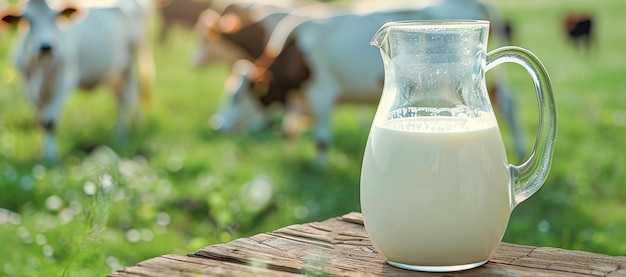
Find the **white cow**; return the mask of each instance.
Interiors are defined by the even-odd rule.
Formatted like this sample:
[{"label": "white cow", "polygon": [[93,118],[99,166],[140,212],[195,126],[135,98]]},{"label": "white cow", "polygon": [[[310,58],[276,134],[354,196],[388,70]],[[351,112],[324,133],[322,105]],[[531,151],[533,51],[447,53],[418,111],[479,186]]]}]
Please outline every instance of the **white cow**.
[{"label": "white cow", "polygon": [[[144,7],[134,0],[122,0],[123,5],[82,8],[70,7],[60,10],[54,9],[44,0],[29,0],[21,14],[6,14],[1,18],[4,22],[14,24],[21,20],[28,21],[28,31],[20,34],[13,55],[14,64],[21,74],[23,89],[36,107],[38,123],[45,129],[46,139],[43,149],[43,157],[48,160],[58,159],[58,152],[56,144],[55,127],[64,105],[70,93],[78,88],[90,90],[101,84],[109,84],[115,94],[119,106],[115,133],[117,138],[122,138],[131,119],[136,112],[135,107],[138,97],[139,84],[137,76],[137,61],[139,48],[143,46],[146,26],[139,23]],[[58,23],[64,18],[75,22]]]},{"label": "white cow", "polygon": [[[415,6],[375,12],[346,14],[325,19],[285,18],[276,29],[275,34],[285,25],[297,24],[295,28],[291,26],[284,27],[293,31],[278,38],[272,36],[263,56],[253,64],[240,62],[229,79],[226,89],[231,95],[218,118],[218,130],[223,131],[258,128],[266,122],[269,108],[275,103],[283,104],[289,109],[295,106],[298,112],[308,108],[315,122],[314,134],[318,147],[318,164],[324,165],[326,149],[332,139],[332,111],[336,103],[343,102],[377,104],[381,94],[384,71],[379,50],[368,44],[376,31],[385,23],[391,21],[426,19],[493,19],[493,13],[480,2],[469,0],[443,0]],[[497,21],[492,20],[493,28],[498,29]],[[293,92],[303,90],[302,95]],[[297,99],[303,99],[299,105]],[[522,142],[518,142],[523,150]]]}]

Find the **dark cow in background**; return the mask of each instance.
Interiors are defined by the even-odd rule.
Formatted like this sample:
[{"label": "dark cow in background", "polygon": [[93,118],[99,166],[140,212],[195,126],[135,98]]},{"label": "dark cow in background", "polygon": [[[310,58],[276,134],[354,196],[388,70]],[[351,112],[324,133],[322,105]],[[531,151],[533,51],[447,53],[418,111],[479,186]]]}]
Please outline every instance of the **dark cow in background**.
[{"label": "dark cow in background", "polygon": [[504,39],[507,44],[512,44],[514,39],[514,30],[512,22],[508,20],[504,20],[502,26]]},{"label": "dark cow in background", "polygon": [[576,47],[584,47],[588,50],[590,49],[593,43],[594,32],[593,31],[593,16],[589,14],[567,14],[563,19],[563,28],[568,40]]}]

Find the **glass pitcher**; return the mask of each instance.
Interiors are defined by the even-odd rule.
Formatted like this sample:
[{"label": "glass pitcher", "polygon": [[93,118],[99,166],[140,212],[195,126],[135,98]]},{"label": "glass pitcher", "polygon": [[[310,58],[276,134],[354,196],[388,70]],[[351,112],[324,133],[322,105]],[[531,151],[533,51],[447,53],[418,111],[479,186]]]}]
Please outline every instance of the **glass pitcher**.
[{"label": "glass pitcher", "polygon": [[[362,164],[360,195],[362,212],[366,229],[377,251],[390,265],[411,270],[440,272],[463,270],[480,266],[486,262],[503,237],[512,210],[541,187],[549,172],[556,135],[556,110],[549,77],[540,61],[528,51],[518,47],[503,47],[486,54],[489,21],[458,21],[419,21],[391,22],[382,26],[372,39],[372,44],[380,48],[385,70],[384,89],[369,134]],[[536,89],[539,106],[539,127],[531,157],[520,166],[509,165],[500,131],[486,89],[485,72],[504,62],[517,63],[525,68],[532,77]]]}]

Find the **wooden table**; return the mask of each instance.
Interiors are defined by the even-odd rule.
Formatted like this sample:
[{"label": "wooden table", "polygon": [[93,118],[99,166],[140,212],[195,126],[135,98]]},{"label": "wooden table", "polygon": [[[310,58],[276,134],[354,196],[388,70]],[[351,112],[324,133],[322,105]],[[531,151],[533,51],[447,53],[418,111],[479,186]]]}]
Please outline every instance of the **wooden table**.
[{"label": "wooden table", "polygon": [[351,213],[346,215],[324,221],[290,226],[268,233],[263,233],[247,238],[238,239],[228,243],[208,246],[193,254],[182,256],[169,254],[147,260],[121,270],[108,274],[112,277],[145,276],[347,276],[481,276],[485,275],[506,276],[626,276],[626,258],[586,252],[546,247],[536,247],[501,243],[490,259],[488,263],[478,268],[465,271],[439,274],[410,271],[396,268],[386,264],[376,253],[365,231],[361,214]]}]

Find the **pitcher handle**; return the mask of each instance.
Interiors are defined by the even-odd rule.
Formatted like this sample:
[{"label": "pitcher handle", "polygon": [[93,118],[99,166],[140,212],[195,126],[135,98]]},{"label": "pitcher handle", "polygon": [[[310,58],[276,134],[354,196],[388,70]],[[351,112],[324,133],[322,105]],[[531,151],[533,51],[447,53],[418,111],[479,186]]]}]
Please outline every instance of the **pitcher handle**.
[{"label": "pitcher handle", "polygon": [[557,123],[556,107],[549,76],[543,65],[537,57],[527,50],[519,47],[507,46],[490,51],[487,55],[486,68],[487,71],[500,64],[510,62],[521,65],[531,75],[537,95],[539,112],[539,123],[535,143],[531,155],[525,162],[518,166],[513,165],[509,165],[511,179],[510,184],[512,188],[511,203],[511,210],[535,193],[543,184],[548,176],[555,144]]}]

